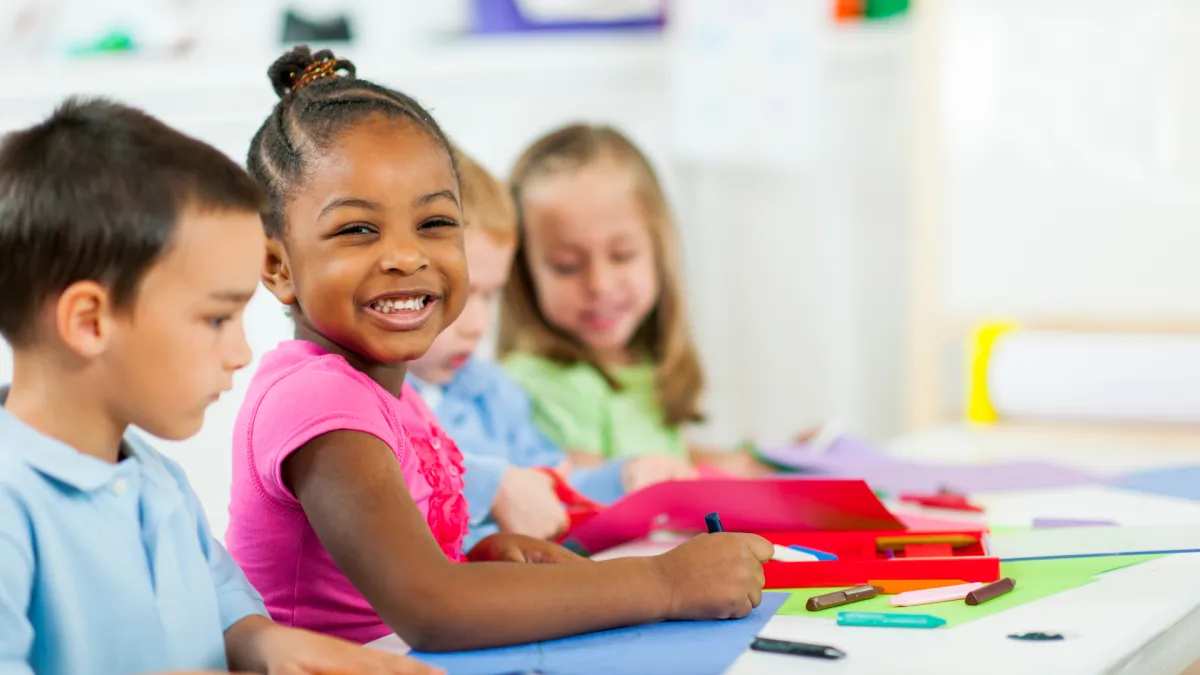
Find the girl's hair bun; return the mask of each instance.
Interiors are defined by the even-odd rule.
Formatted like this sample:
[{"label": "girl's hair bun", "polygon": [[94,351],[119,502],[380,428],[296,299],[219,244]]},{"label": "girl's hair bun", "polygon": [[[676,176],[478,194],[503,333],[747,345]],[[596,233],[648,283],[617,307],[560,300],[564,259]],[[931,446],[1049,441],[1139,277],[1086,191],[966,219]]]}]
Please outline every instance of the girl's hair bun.
[{"label": "girl's hair bun", "polygon": [[337,58],[331,50],[325,49],[314,53],[307,45],[298,45],[278,58],[268,69],[268,75],[274,91],[281,99],[318,80],[335,77],[343,77],[337,71],[345,71],[345,77],[353,78],[355,74],[355,67],[350,61]]}]

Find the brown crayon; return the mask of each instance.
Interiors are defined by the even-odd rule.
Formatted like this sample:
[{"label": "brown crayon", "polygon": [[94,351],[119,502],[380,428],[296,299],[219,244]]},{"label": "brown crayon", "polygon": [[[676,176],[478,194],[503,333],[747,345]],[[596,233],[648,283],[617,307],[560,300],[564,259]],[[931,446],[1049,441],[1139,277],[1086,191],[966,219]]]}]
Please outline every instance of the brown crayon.
[{"label": "brown crayon", "polygon": [[993,583],[968,593],[965,599],[966,604],[973,606],[981,604],[1011,591],[1015,588],[1015,579],[1005,577]]},{"label": "brown crayon", "polygon": [[817,611],[865,600],[875,597],[883,590],[876,586],[868,585],[863,585],[841,591],[810,597],[806,604],[806,610],[811,611]]}]

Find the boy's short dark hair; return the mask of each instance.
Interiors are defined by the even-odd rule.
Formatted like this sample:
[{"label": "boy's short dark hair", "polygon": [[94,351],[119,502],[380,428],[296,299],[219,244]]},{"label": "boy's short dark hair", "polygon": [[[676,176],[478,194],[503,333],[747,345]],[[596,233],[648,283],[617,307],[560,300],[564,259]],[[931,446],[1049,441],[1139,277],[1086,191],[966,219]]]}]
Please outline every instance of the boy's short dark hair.
[{"label": "boy's short dark hair", "polygon": [[166,251],[182,211],[186,209],[263,212],[267,203],[261,189],[235,162],[211,146],[182,134],[142,111],[110,101],[69,99],[41,124],[7,135],[0,144],[0,334],[16,347],[32,341],[37,318],[47,300],[78,281],[93,280],[106,286],[119,307],[133,301],[142,275]]}]

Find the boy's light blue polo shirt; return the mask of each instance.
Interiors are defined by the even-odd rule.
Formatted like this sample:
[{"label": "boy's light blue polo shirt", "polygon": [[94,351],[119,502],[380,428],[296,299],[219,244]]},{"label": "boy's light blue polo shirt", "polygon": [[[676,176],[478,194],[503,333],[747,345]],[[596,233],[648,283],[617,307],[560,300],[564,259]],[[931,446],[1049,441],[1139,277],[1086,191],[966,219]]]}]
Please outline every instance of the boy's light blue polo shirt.
[{"label": "boy's light blue polo shirt", "polygon": [[181,468],[134,435],[127,433],[123,460],[112,466],[41,434],[0,407],[0,675],[117,675],[188,669],[227,669],[223,630],[250,614],[266,615],[261,599],[222,546],[213,538],[199,504]]},{"label": "boy's light blue polo shirt", "polygon": [[[446,432],[456,443],[464,457],[464,494],[467,500],[470,517],[469,531],[463,549],[468,550],[485,537],[500,530],[491,515],[491,509],[505,471],[510,466],[524,468],[559,465],[567,459],[566,454],[536,427],[529,400],[523,389],[497,364],[472,356],[445,387],[438,388],[409,373],[408,379],[421,394]],[[571,471],[569,481],[582,495],[601,503],[610,503],[623,496],[621,477],[623,461],[609,461],[598,467],[576,468]]]}]

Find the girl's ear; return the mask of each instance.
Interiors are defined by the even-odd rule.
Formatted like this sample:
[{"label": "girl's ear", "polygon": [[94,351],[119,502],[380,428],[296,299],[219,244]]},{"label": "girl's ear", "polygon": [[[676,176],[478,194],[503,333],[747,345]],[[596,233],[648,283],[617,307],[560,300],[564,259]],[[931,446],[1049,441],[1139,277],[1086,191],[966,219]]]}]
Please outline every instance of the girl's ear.
[{"label": "girl's ear", "polygon": [[297,300],[286,252],[286,248],[279,239],[268,237],[266,241],[266,249],[262,280],[263,284],[285,305],[291,306],[296,304]]}]

